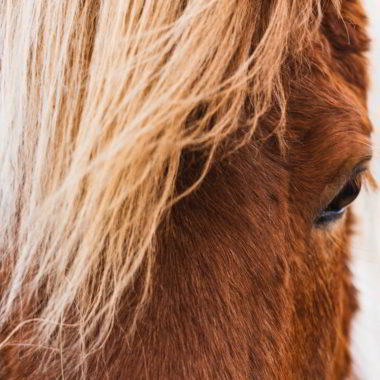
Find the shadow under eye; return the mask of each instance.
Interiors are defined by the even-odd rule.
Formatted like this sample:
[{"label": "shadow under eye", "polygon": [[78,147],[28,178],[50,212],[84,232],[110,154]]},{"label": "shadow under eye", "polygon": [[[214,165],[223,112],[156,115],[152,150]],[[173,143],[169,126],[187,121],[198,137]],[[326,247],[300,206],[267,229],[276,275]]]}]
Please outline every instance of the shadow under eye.
[{"label": "shadow under eye", "polygon": [[343,216],[346,209],[342,207],[342,209],[330,211],[323,211],[319,216],[315,222],[315,223],[318,227],[320,226],[324,226],[335,221],[339,219]]}]

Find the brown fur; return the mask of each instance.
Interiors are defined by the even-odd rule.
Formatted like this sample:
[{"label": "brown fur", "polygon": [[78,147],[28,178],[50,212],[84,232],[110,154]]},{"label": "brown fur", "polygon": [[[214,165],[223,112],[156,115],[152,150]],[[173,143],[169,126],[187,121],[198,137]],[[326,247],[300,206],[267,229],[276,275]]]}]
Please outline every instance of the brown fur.
[{"label": "brown fur", "polygon": [[[326,229],[315,228],[312,222],[323,202],[327,200],[335,180],[352,168],[357,161],[369,154],[371,126],[367,116],[366,97],[368,83],[366,53],[368,49],[365,17],[358,0],[345,0],[342,4],[342,21],[326,1],[324,9],[324,19],[316,39],[307,51],[308,60],[301,64],[289,56],[282,68],[288,102],[284,152],[272,132],[281,115],[275,105],[261,120],[252,142],[229,155],[219,152],[217,160],[199,188],[175,205],[157,232],[151,298],[137,323],[135,335],[131,339],[124,331],[131,323],[129,312],[135,301],[130,294],[122,301],[113,330],[104,348],[88,357],[88,379],[95,379],[317,379],[342,380],[348,378],[352,369],[349,347],[351,319],[357,308],[356,294],[349,269],[350,239],[355,218],[350,211],[343,220]],[[2,379],[15,380],[26,378],[31,380],[56,379],[61,377],[59,354],[55,366],[42,370],[39,365],[44,358],[44,349],[23,357],[22,347],[10,345],[5,352]],[[202,152],[188,150],[182,157],[181,174],[177,182],[177,189],[185,188],[197,178],[199,167],[194,163],[202,160]],[[137,279],[134,292],[139,293],[140,285]],[[14,338],[16,343],[24,340],[21,335]],[[247,101],[246,114],[251,112]]]}]

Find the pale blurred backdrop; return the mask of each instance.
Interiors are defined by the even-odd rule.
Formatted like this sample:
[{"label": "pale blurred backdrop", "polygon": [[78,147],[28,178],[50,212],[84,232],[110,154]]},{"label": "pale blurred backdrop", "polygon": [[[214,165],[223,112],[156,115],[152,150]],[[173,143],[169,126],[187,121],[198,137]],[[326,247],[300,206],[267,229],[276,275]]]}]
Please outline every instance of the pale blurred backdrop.
[{"label": "pale blurred backdrop", "polygon": [[[380,221],[380,189],[378,195],[371,192],[363,192],[356,204],[357,212],[360,217],[360,223],[357,228],[358,232],[357,236],[354,240],[354,255],[353,270],[357,287],[360,293],[361,311],[356,319],[353,334],[353,347],[356,370],[362,380],[380,380],[380,232],[378,228]],[[370,115],[375,128],[374,143],[374,158],[372,166],[374,176],[380,185],[380,0],[363,0],[368,13],[370,24],[370,34],[372,41],[372,50],[370,55],[371,63],[371,75],[372,83],[369,101]]]}]

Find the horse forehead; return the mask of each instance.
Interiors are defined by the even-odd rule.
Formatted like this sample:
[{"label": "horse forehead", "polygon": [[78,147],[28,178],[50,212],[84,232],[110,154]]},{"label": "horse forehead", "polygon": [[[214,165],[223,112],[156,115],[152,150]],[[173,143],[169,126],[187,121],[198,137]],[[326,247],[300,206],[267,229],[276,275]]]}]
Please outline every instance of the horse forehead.
[{"label": "horse forehead", "polygon": [[309,169],[314,171],[318,170],[333,173],[346,161],[353,167],[359,160],[371,157],[371,147],[370,138],[372,131],[372,124],[368,116],[367,101],[368,79],[366,54],[369,46],[369,41],[366,31],[366,19],[359,2],[355,1],[343,2],[342,20],[335,13],[327,14],[320,31],[318,43],[323,44],[322,49],[316,48],[313,52],[316,56],[314,64],[316,68],[312,71],[310,76],[306,76],[307,86],[303,86],[302,80],[296,83],[290,94],[289,111],[289,119],[290,135],[294,138],[290,154],[292,163],[296,166],[306,168],[309,164]]}]

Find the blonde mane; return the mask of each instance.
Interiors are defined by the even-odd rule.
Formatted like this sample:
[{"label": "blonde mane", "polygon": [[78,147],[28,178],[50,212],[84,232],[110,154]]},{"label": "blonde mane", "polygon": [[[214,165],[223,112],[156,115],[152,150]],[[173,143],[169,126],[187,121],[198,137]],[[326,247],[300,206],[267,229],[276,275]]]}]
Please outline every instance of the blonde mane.
[{"label": "blonde mane", "polygon": [[[134,320],[149,298],[155,252],[155,233],[174,202],[193,191],[207,174],[217,149],[226,139],[241,128],[241,118],[245,103],[250,100],[253,112],[244,123],[244,135],[231,149],[250,140],[261,116],[275,104],[281,113],[277,131],[279,137],[285,127],[286,101],[280,69],[289,55],[303,59],[303,52],[320,26],[323,2],[319,0],[282,0],[264,1],[242,0],[194,0],[184,1],[107,0],[7,1],[0,4],[0,225],[1,283],[0,328],[8,332],[8,337],[20,333],[26,325],[33,325],[34,336],[24,335],[26,344],[48,347],[50,352],[59,352],[63,361],[67,349],[82,353],[76,366],[103,344],[112,328],[121,299],[132,285],[137,274],[143,278],[143,284],[136,307],[130,309]],[[175,187],[181,155],[187,149],[203,150],[207,156],[197,181],[178,194]],[[70,331],[70,347],[66,341],[65,330]],[[7,339],[0,343],[0,348],[6,347]],[[333,3],[339,13],[339,0]]]}]

